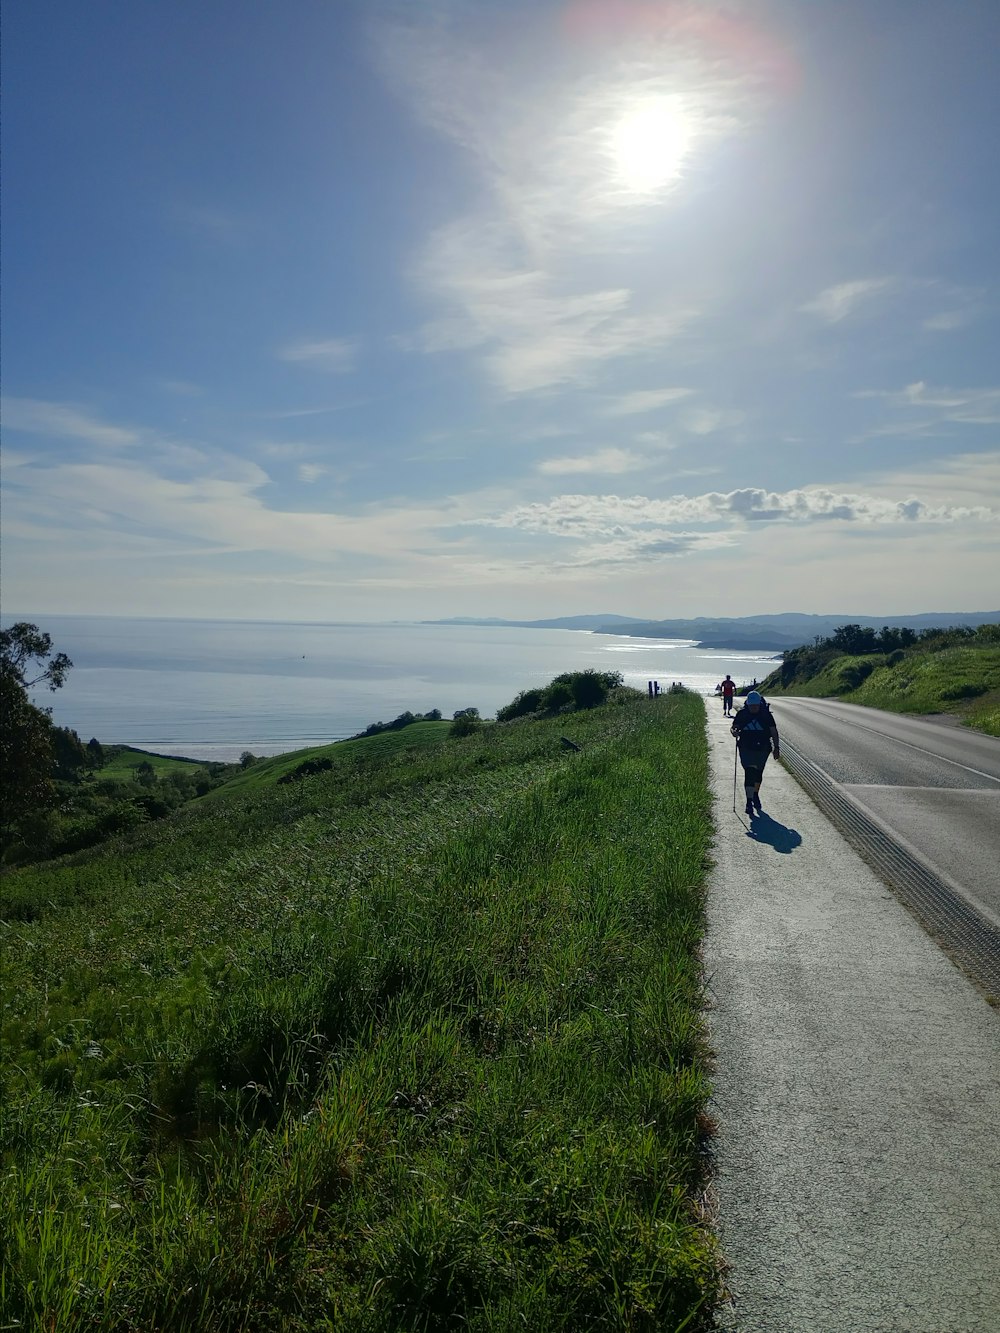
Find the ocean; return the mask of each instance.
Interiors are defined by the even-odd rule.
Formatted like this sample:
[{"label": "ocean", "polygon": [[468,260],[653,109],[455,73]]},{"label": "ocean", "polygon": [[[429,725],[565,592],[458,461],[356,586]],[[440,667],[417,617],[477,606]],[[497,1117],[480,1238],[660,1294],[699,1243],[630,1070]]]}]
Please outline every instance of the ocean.
[{"label": "ocean", "polygon": [[632,638],[578,631],[401,622],[340,624],[183,620],[23,614],[3,617],[3,625],[26,619],[52,636],[54,650],[68,653],[74,664],[59,692],[35,691],[34,702],[52,709],[53,722],[106,744],[123,743],[158,753],[231,763],[245,750],[265,756],[350,737],[375,721],[390,721],[404,711],[425,712],[437,707],[448,718],[458,709],[475,706],[485,718],[525,688],[546,684],[560,672],[589,668],[621,671],[626,683],[644,690],[653,678],[664,688],[676,680],[708,696],[727,672],[739,683],[764,676],[773,668],[774,654],[701,649],[689,642]]}]

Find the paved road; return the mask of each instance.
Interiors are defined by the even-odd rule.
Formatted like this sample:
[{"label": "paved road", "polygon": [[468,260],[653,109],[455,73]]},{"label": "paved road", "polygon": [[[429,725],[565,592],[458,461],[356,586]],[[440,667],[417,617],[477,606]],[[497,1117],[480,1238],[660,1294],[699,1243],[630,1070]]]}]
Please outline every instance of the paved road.
[{"label": "paved road", "polygon": [[[709,715],[717,830],[705,954],[716,1065],[713,1106],[718,1119],[716,1201],[732,1299],[719,1314],[718,1328],[751,1333],[998,1333],[1000,1320],[1000,1020],[989,1006],[780,765],[769,764],[761,792],[766,817],[750,822],[732,812],[733,743],[723,717]],[[774,707],[790,740],[793,708],[778,700]]]},{"label": "paved road", "polygon": [[899,838],[994,925],[1000,927],[1000,740],[962,728],[828,700],[777,698],[772,704],[782,738],[817,766]]}]

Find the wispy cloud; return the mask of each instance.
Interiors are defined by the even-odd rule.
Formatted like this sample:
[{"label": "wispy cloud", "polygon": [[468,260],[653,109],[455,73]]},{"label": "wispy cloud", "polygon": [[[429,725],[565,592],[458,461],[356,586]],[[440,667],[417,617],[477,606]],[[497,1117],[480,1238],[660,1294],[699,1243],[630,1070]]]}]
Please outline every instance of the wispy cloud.
[{"label": "wispy cloud", "polygon": [[739,425],[744,419],[744,414],[737,410],[706,407],[699,407],[686,410],[680,414],[678,423],[682,429],[691,434],[702,436],[716,433],[721,430]]},{"label": "wispy cloud", "polygon": [[659,389],[632,391],[619,396],[605,408],[605,415],[612,417],[647,413],[690,396],[695,391],[689,388],[672,387]]},{"label": "wispy cloud", "polygon": [[323,465],[314,463],[301,463],[298,468],[298,475],[300,480],[308,484],[312,484],[319,480],[322,476],[326,475],[329,469]]},{"label": "wispy cloud", "polygon": [[593,289],[559,279],[545,268],[519,269],[511,267],[500,252],[510,247],[501,227],[466,219],[436,232],[418,269],[421,283],[450,309],[450,315],[427,323],[410,344],[428,352],[478,349],[488,374],[501,389],[513,395],[588,380],[599,366],[610,360],[656,347],[679,335],[695,315],[690,309],[661,310],[644,308],[628,288]]},{"label": "wispy cloud", "polygon": [[182,398],[195,398],[204,396],[206,391],[203,386],[190,381],[168,378],[159,381],[159,387],[166,392],[174,396]]},{"label": "wispy cloud", "polygon": [[537,471],[545,475],[594,474],[604,474],[609,475],[625,473],[643,467],[647,460],[642,456],[630,451],[619,448],[606,448],[589,455],[574,457],[560,457],[544,460],[537,465]]},{"label": "wispy cloud", "polygon": [[4,428],[14,431],[20,431],[63,439],[78,439],[98,446],[115,449],[137,444],[141,436],[137,431],[104,422],[85,410],[72,405],[27,398],[5,397],[0,407]]},{"label": "wispy cloud", "polygon": [[272,479],[259,465],[231,456],[215,458],[197,470],[192,467],[186,476],[168,478],[144,462],[61,463],[49,466],[38,465],[19,468],[11,493],[26,524],[41,518],[49,531],[87,531],[97,541],[142,533],[157,539],[167,551],[173,543],[197,541],[207,553],[265,552],[334,565],[345,556],[362,556],[377,561],[393,558],[415,558],[428,544],[430,535],[469,516],[469,506],[447,498],[425,505],[386,501],[376,506],[359,506],[351,512],[292,510],[268,506],[263,497]]},{"label": "wispy cloud", "polygon": [[802,312],[815,315],[831,325],[847,319],[877,295],[893,288],[896,280],[888,277],[853,280],[826,288],[810,301],[799,307]]},{"label": "wispy cloud", "polygon": [[[393,88],[408,95],[420,118],[462,149],[482,188],[479,205],[435,231],[413,269],[413,277],[439,311],[408,343],[419,350],[474,352],[499,388],[512,395],[593,381],[606,364],[662,346],[678,336],[700,313],[689,299],[679,300],[634,281],[594,282],[594,255],[627,255],[642,248],[633,227],[639,217],[667,204],[686,176],[685,163],[658,179],[655,188],[635,188],[622,172],[621,133],[630,116],[669,106],[683,129],[682,141],[700,152],[741,131],[758,112],[773,70],[743,42],[739,61],[718,45],[726,22],[699,23],[685,7],[635,7],[635,13],[602,29],[599,40],[592,24],[568,24],[557,43],[539,18],[491,34],[493,19],[470,6],[411,7],[406,20],[380,28],[377,42],[384,71]],[[547,42],[548,59],[539,60],[539,44]],[[497,59],[497,40],[508,49]]]},{"label": "wispy cloud", "polygon": [[854,394],[856,398],[881,400],[890,408],[933,413],[933,420],[975,425],[994,425],[1000,423],[1000,387],[972,388],[957,389],[930,385],[923,381],[916,381],[899,390],[861,390]]},{"label": "wispy cloud", "polygon": [[937,332],[951,332],[965,328],[975,317],[975,313],[967,308],[942,311],[923,320],[922,327],[928,331]]},{"label": "wispy cloud", "polygon": [[354,369],[357,353],[357,344],[353,339],[334,338],[322,340],[303,340],[289,344],[279,349],[277,355],[283,361],[306,365],[317,370],[339,374],[347,373]]}]

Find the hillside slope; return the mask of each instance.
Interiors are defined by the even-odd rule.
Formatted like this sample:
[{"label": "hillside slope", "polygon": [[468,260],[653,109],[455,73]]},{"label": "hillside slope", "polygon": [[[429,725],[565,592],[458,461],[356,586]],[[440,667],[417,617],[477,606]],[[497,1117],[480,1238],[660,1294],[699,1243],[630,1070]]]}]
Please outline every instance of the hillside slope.
[{"label": "hillside slope", "polygon": [[964,723],[992,735],[1000,736],[1000,625],[986,625],[967,637],[944,634],[926,642],[885,654],[875,653],[853,654],[835,653],[823,645],[806,646],[786,655],[783,664],[760,684],[761,691],[769,696],[794,695],[841,698],[846,701],[897,712],[926,713],[950,712],[961,718]]},{"label": "hillside slope", "polygon": [[264,768],[114,845],[4,876],[2,894],[4,1172],[0,1180],[4,1315],[19,1327],[104,1330],[489,1328],[706,1327],[719,1282],[715,1245],[703,1211],[707,1087],[699,959],[704,871],[711,837],[703,701],[691,694],[671,694],[541,720],[489,726],[469,737],[392,749],[381,738],[341,748],[330,768],[281,784],[279,767]]}]

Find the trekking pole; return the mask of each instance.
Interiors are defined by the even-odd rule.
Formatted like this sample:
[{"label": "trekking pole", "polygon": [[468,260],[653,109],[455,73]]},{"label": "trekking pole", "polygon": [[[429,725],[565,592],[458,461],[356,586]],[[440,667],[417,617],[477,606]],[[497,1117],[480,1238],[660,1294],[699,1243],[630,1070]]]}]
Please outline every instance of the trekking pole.
[{"label": "trekking pole", "polygon": [[734,745],[734,770],[733,793],[733,813],[736,813],[737,768],[738,760],[738,737]]}]

